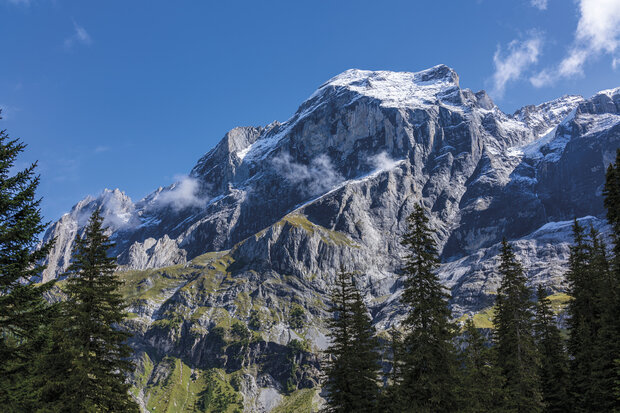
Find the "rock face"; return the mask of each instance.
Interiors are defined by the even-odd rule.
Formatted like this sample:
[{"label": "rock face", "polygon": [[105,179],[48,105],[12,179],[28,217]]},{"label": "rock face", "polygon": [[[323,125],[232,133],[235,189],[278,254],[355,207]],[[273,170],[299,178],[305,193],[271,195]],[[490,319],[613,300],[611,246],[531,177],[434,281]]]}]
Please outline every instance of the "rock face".
[{"label": "rock face", "polygon": [[[319,321],[325,314],[323,302],[340,264],[355,272],[377,327],[385,328],[397,321],[403,309],[397,304],[401,289],[397,274],[404,253],[399,240],[405,229],[405,218],[419,202],[429,213],[443,263],[439,274],[452,292],[452,304],[456,317],[490,306],[499,281],[494,273],[499,241],[504,237],[513,242],[533,284],[544,283],[550,291],[562,291],[572,220],[576,217],[605,231],[602,191],[605,170],[620,145],[620,88],[603,91],[588,99],[570,95],[536,106],[527,106],[510,115],[502,112],[483,91],[462,90],[456,72],[442,65],[418,73],[348,70],[325,83],[284,123],[234,129],[196,163],[188,176],[176,184],[158,190],[134,204],[120,190],[106,191],[98,197],[84,199],[50,228],[44,238],[58,237],[44,279],[59,277],[68,264],[72,243],[93,208],[101,207],[113,237],[120,266],[127,269],[142,270],[175,265],[190,269],[208,253],[226,255],[223,271],[217,289],[204,288],[202,294],[181,291],[196,280],[189,276],[162,291],[158,298],[136,302],[133,311],[145,320],[142,339],[135,342],[137,348],[180,357],[206,367],[206,354],[215,357],[209,332],[217,324],[214,309],[223,308],[235,319],[248,322],[252,306],[258,303],[276,311],[264,313],[271,323],[261,332],[266,346],[246,350],[269,358],[274,345],[284,346],[297,336],[308,339],[317,349],[327,345]],[[276,386],[259,387],[255,376],[244,384],[255,397],[243,405],[265,410],[274,403]],[[308,328],[302,334],[286,325],[292,302],[304,309]],[[159,330],[154,322],[179,318],[186,320],[173,329]],[[189,321],[199,308],[209,308],[204,314]],[[280,373],[265,367],[264,373],[277,378]],[[205,277],[205,270],[196,269],[193,278]],[[221,361],[216,367],[230,368],[230,361]],[[198,326],[201,333],[189,333]]]}]

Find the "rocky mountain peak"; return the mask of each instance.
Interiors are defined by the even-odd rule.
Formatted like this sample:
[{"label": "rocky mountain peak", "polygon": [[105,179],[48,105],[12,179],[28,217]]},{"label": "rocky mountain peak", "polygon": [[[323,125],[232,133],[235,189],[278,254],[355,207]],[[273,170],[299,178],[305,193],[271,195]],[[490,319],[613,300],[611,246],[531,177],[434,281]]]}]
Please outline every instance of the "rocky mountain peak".
[{"label": "rocky mountain peak", "polygon": [[537,105],[529,105],[519,109],[514,113],[513,117],[518,120],[524,122],[527,126],[533,130],[535,136],[539,137],[548,133],[563,120],[569,115],[572,110],[585,100],[582,96],[572,95],[566,95],[559,98]]}]

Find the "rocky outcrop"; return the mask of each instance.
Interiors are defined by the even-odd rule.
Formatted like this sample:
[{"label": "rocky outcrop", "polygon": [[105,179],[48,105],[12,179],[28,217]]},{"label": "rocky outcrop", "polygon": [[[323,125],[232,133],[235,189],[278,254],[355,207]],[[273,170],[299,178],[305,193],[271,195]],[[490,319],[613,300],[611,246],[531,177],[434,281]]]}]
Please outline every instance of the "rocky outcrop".
[{"label": "rocky outcrop", "polygon": [[164,235],[161,239],[148,238],[142,242],[136,242],[130,246],[128,250],[122,253],[118,258],[118,263],[122,269],[136,269],[159,268],[178,264],[182,264],[186,262],[186,252],[178,247],[177,242]]}]

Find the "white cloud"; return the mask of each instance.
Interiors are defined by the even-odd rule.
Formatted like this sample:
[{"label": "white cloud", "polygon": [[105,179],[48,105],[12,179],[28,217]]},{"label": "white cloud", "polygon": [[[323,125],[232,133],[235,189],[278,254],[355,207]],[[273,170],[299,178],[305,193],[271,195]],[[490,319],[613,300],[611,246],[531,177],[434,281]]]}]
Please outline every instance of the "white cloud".
[{"label": "white cloud", "polygon": [[524,71],[530,66],[536,63],[541,52],[543,41],[542,36],[538,33],[532,33],[529,37],[523,41],[514,40],[507,46],[507,53],[503,53],[499,46],[493,58],[494,62],[495,72],[492,79],[493,83],[492,94],[499,97],[503,95],[508,82],[519,79]]},{"label": "white cloud", "polygon": [[548,0],[531,0],[530,2],[531,6],[532,6],[539,9],[540,10],[546,10],[548,5]]},{"label": "white cloud", "polygon": [[555,69],[546,69],[529,79],[535,87],[541,87],[552,83],[559,78],[569,78],[583,74],[584,65],[591,60],[608,53],[612,58],[612,67],[617,67],[617,53],[620,49],[620,0],[579,0],[579,11],[580,15],[572,46],[565,57]]},{"label": "white cloud", "polygon": [[388,171],[394,168],[399,162],[394,160],[384,151],[370,158],[372,164],[376,170]]},{"label": "white cloud", "polygon": [[74,33],[69,37],[65,39],[64,44],[65,49],[68,50],[72,49],[74,45],[79,44],[88,46],[88,45],[92,44],[92,40],[90,36],[86,30],[75,22],[73,22],[74,28]]},{"label": "white cloud", "polygon": [[549,84],[553,82],[553,75],[546,69],[545,69],[530,78],[530,81],[534,87],[541,87],[547,84]]},{"label": "white cloud", "polygon": [[307,165],[301,164],[294,161],[289,153],[285,153],[280,157],[276,158],[272,161],[276,172],[294,185],[298,185],[302,193],[308,196],[317,195],[330,190],[344,180],[342,176],[333,166],[328,156],[323,154],[315,158]]},{"label": "white cloud", "polygon": [[192,207],[199,207],[204,206],[209,199],[209,197],[200,194],[200,186],[198,180],[189,176],[177,176],[178,182],[163,190],[153,199],[153,202],[156,207],[170,207],[176,210],[180,210]]}]

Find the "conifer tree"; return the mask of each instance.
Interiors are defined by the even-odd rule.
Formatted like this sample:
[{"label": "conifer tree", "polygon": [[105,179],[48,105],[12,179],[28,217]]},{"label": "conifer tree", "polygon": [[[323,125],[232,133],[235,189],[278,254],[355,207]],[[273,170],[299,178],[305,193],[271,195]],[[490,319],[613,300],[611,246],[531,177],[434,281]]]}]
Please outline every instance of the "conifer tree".
[{"label": "conifer tree", "polygon": [[500,412],[504,404],[503,379],[500,369],[496,366],[494,352],[487,344],[484,337],[475,326],[472,320],[468,319],[465,324],[462,339],[462,349],[459,355],[461,370],[461,378],[459,386],[459,412],[466,413]]},{"label": "conifer tree", "polygon": [[115,259],[108,256],[108,251],[113,245],[104,232],[102,216],[97,208],[92,215],[82,236],[76,238],[71,265],[68,270],[66,290],[68,297],[65,309],[65,318],[67,322],[64,329],[65,339],[63,343],[64,354],[71,360],[70,372],[65,372],[67,378],[60,387],[59,402],[63,411],[71,412],[94,411],[120,411],[127,412],[138,411],[138,407],[128,394],[129,386],[126,380],[126,374],[131,371],[132,365],[127,359],[131,354],[131,348],[124,342],[131,336],[118,328],[127,315],[124,309],[124,302],[119,290],[122,283],[114,273],[116,266]]},{"label": "conifer tree", "polygon": [[574,244],[571,248],[569,259],[569,269],[566,275],[568,283],[568,293],[572,298],[567,307],[569,336],[567,344],[570,359],[569,366],[570,374],[569,390],[573,407],[577,411],[589,411],[594,402],[591,384],[594,365],[594,348],[599,331],[600,317],[599,301],[597,297],[600,288],[599,275],[593,269],[593,250],[592,245],[587,238],[583,227],[575,219],[573,227]]},{"label": "conifer tree", "polygon": [[405,406],[412,411],[425,412],[435,412],[454,411],[456,403],[457,366],[456,353],[453,341],[456,329],[451,320],[451,312],[448,305],[448,295],[435,272],[439,264],[435,241],[432,237],[428,219],[421,206],[417,205],[408,219],[408,230],[401,243],[409,250],[402,271],[404,278],[404,291],[400,301],[410,310],[403,323],[404,331],[404,359],[402,388],[400,392]]},{"label": "conifer tree", "polygon": [[[391,369],[384,379],[385,386],[380,399],[380,410],[392,413],[399,413],[406,410],[402,402],[403,397],[399,394],[402,389],[403,365],[403,350],[402,335],[400,331],[393,326],[389,332],[390,340],[386,352],[391,353]],[[389,354],[387,358],[389,359]]]},{"label": "conifer tree", "polygon": [[40,211],[40,200],[35,197],[40,178],[36,174],[36,162],[16,173],[11,173],[17,158],[26,146],[17,139],[10,139],[5,131],[0,131],[0,361],[0,405],[6,411],[27,411],[28,403],[33,401],[32,375],[29,368],[39,353],[38,343],[44,333],[44,327],[51,307],[42,296],[51,288],[52,283],[38,285],[32,282],[34,277],[40,276],[43,268],[39,263],[47,254],[51,246],[51,242],[37,248],[38,236],[45,228]]},{"label": "conifer tree", "polygon": [[368,313],[368,310],[362,299],[360,293],[356,290],[354,296],[354,300],[352,304],[352,324],[353,340],[352,351],[353,359],[352,366],[355,373],[353,378],[352,389],[355,396],[356,407],[354,411],[361,412],[376,412],[379,400],[379,385],[378,381],[380,369],[380,355],[378,351],[379,343],[376,337],[376,330],[372,325],[372,321]]},{"label": "conifer tree", "polygon": [[604,198],[604,205],[607,210],[607,219],[613,230],[612,235],[614,243],[614,265],[617,267],[620,260],[620,149],[618,149],[616,155],[616,162],[609,165],[606,174],[606,179],[603,192]]},{"label": "conifer tree", "polygon": [[607,250],[603,241],[597,242],[599,236],[592,230],[593,250],[598,250],[596,264],[599,272],[603,274],[601,285],[600,303],[601,313],[601,324],[595,349],[593,385],[595,389],[594,397],[600,402],[599,407],[609,410],[620,411],[620,394],[616,393],[620,381],[620,371],[617,367],[620,363],[620,300],[620,148],[616,154],[616,162],[609,165],[606,175],[606,180],[604,188],[604,204],[607,210],[607,219],[612,228],[613,255],[611,260],[606,259]]},{"label": "conifer tree", "polygon": [[331,305],[330,310],[332,317],[328,322],[332,342],[326,352],[329,357],[325,370],[326,374],[325,387],[328,393],[326,412],[374,412],[377,408],[379,390],[377,381],[379,368],[379,356],[377,352],[377,343],[374,329],[368,316],[366,307],[353,283],[352,274],[341,269],[337,276],[336,285],[331,295]]},{"label": "conifer tree", "polygon": [[570,403],[568,397],[568,359],[560,331],[556,324],[550,301],[547,296],[543,287],[539,285],[537,291],[536,315],[534,328],[540,362],[539,374],[541,381],[542,394],[546,412],[553,412],[562,413],[570,410]]},{"label": "conifer tree", "polygon": [[502,243],[499,272],[502,277],[501,284],[497,292],[496,303],[494,339],[497,350],[497,362],[506,381],[504,388],[506,393],[507,410],[516,412],[537,412],[542,411],[542,400],[538,370],[539,361],[533,335],[533,304],[530,300],[532,293],[526,284],[527,280],[522,267],[516,258],[510,244],[504,239]]}]

